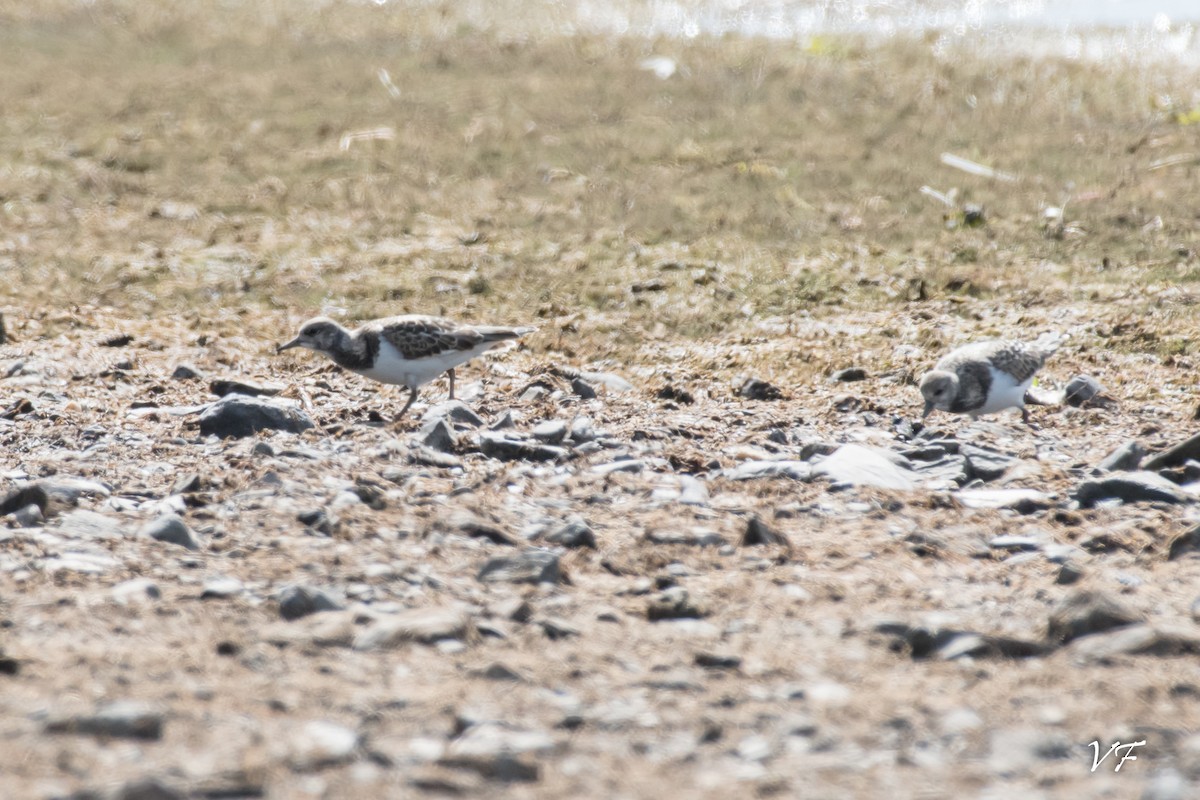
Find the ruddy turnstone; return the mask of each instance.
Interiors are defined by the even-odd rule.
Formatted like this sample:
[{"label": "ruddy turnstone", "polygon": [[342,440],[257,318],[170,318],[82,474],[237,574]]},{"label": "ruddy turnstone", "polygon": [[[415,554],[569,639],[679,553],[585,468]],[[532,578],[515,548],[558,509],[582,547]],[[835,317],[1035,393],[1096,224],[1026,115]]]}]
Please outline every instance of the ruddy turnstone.
[{"label": "ruddy turnstone", "polygon": [[454,397],[455,367],[489,350],[499,347],[535,330],[532,326],[511,327],[463,325],[444,318],[420,315],[406,315],[371,321],[352,331],[325,317],[317,317],[303,324],[295,339],[277,347],[277,353],[298,346],[324,353],[341,367],[383,383],[407,386],[410,390],[409,399],[395,420],[400,420],[416,400],[419,388],[448,370],[450,398]]},{"label": "ruddy turnstone", "polygon": [[935,409],[953,413],[968,413],[973,419],[1009,408],[1020,408],[1024,423],[1029,423],[1029,414],[1025,407],[1026,393],[1032,384],[1035,374],[1067,337],[1054,333],[1044,335],[1032,343],[1004,340],[979,342],[959,347],[938,361],[933,370],[926,373],[920,383],[920,390],[925,400],[923,416],[927,416]]}]

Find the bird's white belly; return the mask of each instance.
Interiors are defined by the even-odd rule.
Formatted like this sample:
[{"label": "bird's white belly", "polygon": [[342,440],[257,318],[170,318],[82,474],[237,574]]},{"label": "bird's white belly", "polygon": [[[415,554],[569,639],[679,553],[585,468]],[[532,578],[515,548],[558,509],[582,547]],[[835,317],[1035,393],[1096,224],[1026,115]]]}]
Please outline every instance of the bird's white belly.
[{"label": "bird's white belly", "polygon": [[1032,377],[1023,382],[1017,382],[1013,376],[1006,372],[989,367],[991,373],[992,381],[988,394],[982,407],[973,412],[978,415],[995,413],[1010,408],[1023,408],[1025,394],[1032,384]]},{"label": "bird's white belly", "polygon": [[484,348],[462,351],[456,350],[418,359],[404,359],[398,350],[385,340],[381,340],[374,366],[354,371],[364,376],[383,383],[406,386],[412,390],[431,381],[446,371],[463,363],[481,352]]}]

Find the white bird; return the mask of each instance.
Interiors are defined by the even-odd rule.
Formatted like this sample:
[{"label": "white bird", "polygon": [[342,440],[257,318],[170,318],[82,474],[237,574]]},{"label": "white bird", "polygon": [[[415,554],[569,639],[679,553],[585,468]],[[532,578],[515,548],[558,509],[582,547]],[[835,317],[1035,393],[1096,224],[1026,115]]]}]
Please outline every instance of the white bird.
[{"label": "white bird", "polygon": [[984,341],[959,347],[938,361],[934,369],[925,374],[920,383],[920,389],[925,401],[923,416],[927,416],[935,409],[947,412],[969,414],[973,419],[1010,408],[1020,409],[1023,421],[1029,424],[1029,414],[1025,407],[1026,393],[1032,385],[1035,374],[1066,339],[1065,334],[1045,334],[1033,343],[1006,340]]},{"label": "white bird", "polygon": [[383,383],[406,386],[410,391],[409,399],[395,420],[401,419],[417,398],[419,387],[448,371],[450,399],[454,397],[454,368],[485,352],[502,346],[537,329],[532,326],[509,327],[464,325],[444,318],[420,315],[406,315],[371,321],[352,331],[325,317],[314,318],[304,323],[295,339],[277,347],[277,353],[297,346],[323,353],[343,368]]}]

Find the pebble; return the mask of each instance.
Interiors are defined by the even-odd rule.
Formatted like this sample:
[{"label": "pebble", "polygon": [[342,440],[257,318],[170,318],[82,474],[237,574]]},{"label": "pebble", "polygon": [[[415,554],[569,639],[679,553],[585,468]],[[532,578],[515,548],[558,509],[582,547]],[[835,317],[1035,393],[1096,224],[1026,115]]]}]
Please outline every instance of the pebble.
[{"label": "pebble", "polygon": [[964,507],[974,509],[1011,509],[1023,514],[1030,514],[1048,507],[1052,504],[1052,497],[1046,493],[1031,489],[970,489],[956,492],[952,494]]},{"label": "pebble", "polygon": [[194,534],[181,517],[175,514],[166,514],[148,522],[139,531],[140,536],[167,543],[178,545],[190,550],[196,550],[200,549],[200,543]]},{"label": "pebble", "polygon": [[587,400],[594,399],[597,395],[596,391],[591,384],[579,377],[572,379],[570,385],[573,392],[583,400]]},{"label": "pebble", "polygon": [[1103,390],[1098,381],[1090,376],[1081,375],[1073,377],[1067,384],[1064,393],[1064,399],[1067,404],[1077,407],[1083,406],[1097,397]]},{"label": "pebble", "polygon": [[422,446],[436,452],[443,453],[452,453],[455,448],[455,435],[444,418],[439,417],[424,423],[418,433],[418,437]]},{"label": "pebble", "polygon": [[639,459],[623,459],[593,466],[588,471],[598,475],[605,475],[618,472],[635,473],[641,472],[645,466],[645,462]]},{"label": "pebble", "polygon": [[230,395],[240,395],[252,397],[263,396],[272,396],[280,394],[285,387],[277,385],[262,384],[235,379],[219,379],[211,382],[209,386],[211,392],[219,397],[224,397]]},{"label": "pebble", "polygon": [[1047,640],[1058,644],[1066,643],[1078,638],[1124,626],[1132,625],[1141,621],[1140,616],[1131,611],[1109,595],[1097,591],[1079,590],[1063,598],[1051,611],[1047,632]]},{"label": "pebble", "polygon": [[278,595],[279,610],[283,619],[290,621],[319,612],[340,610],[345,606],[326,590],[306,585],[292,585],[283,588]]},{"label": "pebble", "polygon": [[542,422],[532,428],[531,435],[540,441],[552,444],[557,444],[563,441],[566,437],[568,433],[568,426],[565,421],[556,419]]},{"label": "pebble", "polygon": [[1139,442],[1130,440],[1121,445],[1110,453],[1098,466],[1099,469],[1110,472],[1115,471],[1134,471],[1138,470],[1142,460],[1145,456],[1145,450]]},{"label": "pebble", "polygon": [[136,701],[116,701],[98,708],[94,714],[77,715],[48,721],[45,726],[46,733],[66,733],[104,737],[158,740],[162,738],[165,717],[163,713],[152,707]]},{"label": "pebble", "polygon": [[840,447],[832,454],[824,458],[813,467],[813,474],[824,476],[836,484],[898,490],[912,490],[915,486],[915,474],[910,470],[897,465],[892,459],[877,450],[860,445],[848,444]]},{"label": "pebble", "polygon": [[536,782],[540,779],[540,771],[537,764],[527,762],[507,753],[491,755],[457,755],[441,757],[436,763],[440,766],[451,769],[470,771],[489,780],[505,783]]},{"label": "pebble", "polygon": [[1075,583],[1082,577],[1084,573],[1081,567],[1071,562],[1068,562],[1061,565],[1056,577],[1055,582],[1060,585],[1070,585]]},{"label": "pebble", "polygon": [[963,483],[978,479],[986,483],[996,480],[1003,476],[1006,471],[1016,463],[1016,459],[989,449],[964,444],[960,446],[959,454],[965,458]]},{"label": "pebble", "polygon": [[470,406],[458,400],[447,400],[431,406],[421,418],[422,427],[427,423],[437,419],[445,419],[454,424],[461,424],[475,429],[484,426],[485,422]]},{"label": "pebble", "polygon": [[361,651],[392,649],[404,644],[413,642],[430,645],[446,639],[466,639],[473,631],[470,615],[463,607],[434,607],[413,609],[399,613],[383,616],[368,625],[354,638],[353,649]]},{"label": "pebble", "polygon": [[217,577],[206,581],[200,595],[200,599],[227,599],[241,594],[245,589],[244,584],[239,579],[228,577]]},{"label": "pebble", "polygon": [[809,480],[813,472],[812,466],[804,461],[747,461],[735,467],[724,471],[724,476],[729,479],[737,481],[779,477],[784,477],[804,481]]},{"label": "pebble", "polygon": [[170,377],[175,380],[194,380],[202,378],[203,374],[193,366],[189,364],[184,363],[176,366]]},{"label": "pebble", "polygon": [[866,370],[860,367],[851,367],[834,372],[830,377],[830,382],[855,382],[864,380],[868,377]]},{"label": "pebble", "polygon": [[296,433],[313,428],[314,424],[309,416],[298,408],[254,397],[232,394],[213,404],[199,416],[201,436],[216,436],[222,438],[240,438],[250,436],[264,430],[279,430]]},{"label": "pebble", "polygon": [[597,541],[593,531],[582,518],[575,517],[565,522],[562,526],[545,536],[546,542],[569,548],[579,548],[583,547],[596,549]]},{"label": "pebble", "polygon": [[111,796],[111,800],[187,800],[187,794],[175,789],[156,778],[141,778],[123,785]]},{"label": "pebble", "polygon": [[763,380],[756,378],[749,378],[738,388],[738,395],[742,398],[759,401],[775,401],[783,399],[783,394],[779,388]]},{"label": "pebble", "polygon": [[288,748],[288,763],[295,771],[308,771],[344,763],[352,759],[359,744],[359,736],[354,730],[333,722],[316,720],[307,722],[294,729]]},{"label": "pebble", "polygon": [[1200,434],[1196,434],[1183,442],[1146,460],[1142,466],[1145,470],[1156,470],[1179,465],[1189,460],[1200,460]]},{"label": "pebble", "polygon": [[482,582],[536,583],[558,583],[560,579],[559,556],[552,551],[538,548],[530,548],[514,556],[503,556],[489,559],[480,570],[477,577]]},{"label": "pebble", "polygon": [[738,655],[722,653],[717,653],[705,651],[695,653],[694,662],[697,666],[709,669],[724,670],[736,670],[742,665],[742,658]]},{"label": "pebble", "polygon": [[512,438],[502,433],[489,432],[480,435],[480,451],[486,456],[500,460],[511,461],[518,460],[541,461],[556,461],[565,459],[569,451],[561,447],[536,443],[517,438]]},{"label": "pebble", "polygon": [[597,438],[597,433],[595,429],[593,421],[587,417],[578,417],[571,423],[569,437],[575,444],[581,444],[593,441]]},{"label": "pebble", "polygon": [[114,601],[122,605],[127,605],[139,602],[146,602],[160,599],[162,595],[158,585],[151,580],[144,578],[135,578],[120,583],[110,589],[110,594]]},{"label": "pebble", "polygon": [[1082,508],[1090,508],[1101,502],[1108,500],[1118,500],[1125,503],[1142,502],[1153,502],[1175,504],[1192,502],[1195,498],[1182,490],[1175,484],[1154,472],[1140,471],[1118,474],[1094,480],[1083,481],[1076,490],[1073,496]]}]

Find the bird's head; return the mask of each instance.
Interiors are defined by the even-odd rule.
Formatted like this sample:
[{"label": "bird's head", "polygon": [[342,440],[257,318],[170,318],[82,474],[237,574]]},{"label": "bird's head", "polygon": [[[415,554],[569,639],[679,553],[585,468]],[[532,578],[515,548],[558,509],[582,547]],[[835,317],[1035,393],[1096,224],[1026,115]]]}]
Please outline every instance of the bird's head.
[{"label": "bird's head", "polygon": [[294,339],[277,347],[277,353],[296,347],[302,347],[321,352],[332,352],[347,334],[345,330],[337,323],[327,317],[316,317],[306,322],[302,325],[298,334]]},{"label": "bird's head", "polygon": [[948,412],[958,393],[959,383],[957,376],[953,372],[934,370],[925,374],[920,383],[920,390],[925,402],[923,417],[927,417],[934,409]]}]

